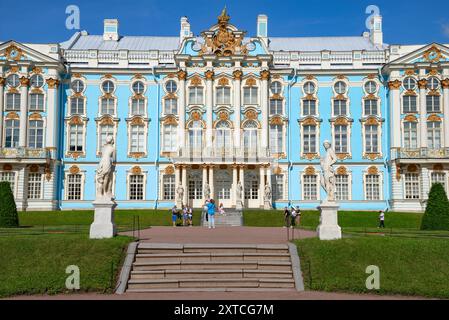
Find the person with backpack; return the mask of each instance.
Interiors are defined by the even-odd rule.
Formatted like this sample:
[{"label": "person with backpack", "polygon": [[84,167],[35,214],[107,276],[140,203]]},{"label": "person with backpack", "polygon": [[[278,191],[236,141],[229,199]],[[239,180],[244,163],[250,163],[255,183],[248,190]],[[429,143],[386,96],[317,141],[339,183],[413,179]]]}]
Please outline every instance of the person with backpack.
[{"label": "person with backpack", "polygon": [[291,221],[291,213],[287,206],[284,209],[284,221],[285,223],[284,228],[286,227],[290,227]]},{"label": "person with backpack", "polygon": [[296,226],[297,224],[299,227],[300,222],[300,218],[301,214],[299,206],[296,206],[296,208],[292,207],[291,211],[292,219],[292,226]]},{"label": "person with backpack", "polygon": [[172,208],[171,212],[172,214],[172,219],[173,227],[176,227],[176,223],[178,216],[178,211],[176,205]]},{"label": "person with backpack", "polygon": [[215,202],[213,199],[210,199],[210,200],[207,206],[208,206],[208,225],[209,229],[214,228],[215,228],[215,220],[214,218],[216,209]]}]

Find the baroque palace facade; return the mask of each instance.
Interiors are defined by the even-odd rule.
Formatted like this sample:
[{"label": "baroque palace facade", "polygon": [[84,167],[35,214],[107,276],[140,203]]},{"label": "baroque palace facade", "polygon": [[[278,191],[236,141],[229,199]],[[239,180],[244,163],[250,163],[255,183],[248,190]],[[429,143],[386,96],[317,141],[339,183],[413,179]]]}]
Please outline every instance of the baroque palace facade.
[{"label": "baroque palace facade", "polygon": [[[339,159],[336,169],[337,199],[345,210],[371,210],[389,208],[398,211],[423,211],[432,182],[442,182],[448,189],[449,167],[449,46],[440,44],[416,45],[387,45],[383,43],[382,16],[372,16],[372,29],[360,36],[343,37],[285,38],[268,36],[268,17],[260,14],[257,19],[257,36],[250,37],[230,23],[230,18],[224,10],[216,24],[197,37],[192,34],[187,18],[181,18],[180,35],[172,37],[134,36],[119,36],[117,19],[104,20],[104,35],[89,35],[86,31],[76,32],[67,42],[51,44],[27,44],[9,41],[0,43],[0,180],[10,181],[19,210],[88,209],[95,198],[95,172],[104,140],[109,134],[115,138],[117,155],[114,189],[119,208],[169,208],[179,201],[197,207],[204,202],[203,192],[206,184],[210,186],[211,197],[229,207],[235,206],[238,180],[244,187],[244,206],[250,208],[263,208],[265,184],[271,186],[273,208],[282,208],[289,204],[311,209],[316,207],[324,195],[320,185],[320,157],[323,153],[322,141],[330,139]],[[180,184],[185,189],[181,200],[176,190]]]}]

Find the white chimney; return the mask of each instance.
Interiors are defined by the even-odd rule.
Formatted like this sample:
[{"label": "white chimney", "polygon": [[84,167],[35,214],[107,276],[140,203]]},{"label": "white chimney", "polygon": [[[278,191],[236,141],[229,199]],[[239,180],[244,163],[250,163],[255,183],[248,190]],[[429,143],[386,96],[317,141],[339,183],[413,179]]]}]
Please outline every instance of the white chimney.
[{"label": "white chimney", "polygon": [[261,14],[257,16],[257,37],[262,38],[265,42],[265,44],[267,44],[268,36],[268,19],[267,15]]},{"label": "white chimney", "polygon": [[371,27],[370,32],[370,39],[371,43],[377,46],[381,46],[383,45],[383,41],[382,20],[382,16],[380,15],[372,15],[371,18],[370,23]]},{"label": "white chimney", "polygon": [[187,17],[181,17],[180,22],[180,44],[186,38],[191,37],[194,35],[192,34],[190,24]]},{"label": "white chimney", "polygon": [[103,39],[106,41],[110,40],[113,41],[118,41],[119,36],[118,31],[118,27],[119,23],[117,19],[105,19],[104,22],[104,30]]}]

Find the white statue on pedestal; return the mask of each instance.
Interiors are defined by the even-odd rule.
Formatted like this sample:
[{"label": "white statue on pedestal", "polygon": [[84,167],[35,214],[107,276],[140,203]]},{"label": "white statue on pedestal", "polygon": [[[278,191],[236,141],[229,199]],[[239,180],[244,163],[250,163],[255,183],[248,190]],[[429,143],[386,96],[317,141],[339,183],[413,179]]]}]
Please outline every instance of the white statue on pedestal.
[{"label": "white statue on pedestal", "polygon": [[236,188],[236,210],[240,211],[241,210],[243,209],[243,200],[242,202],[243,196],[243,187],[241,181],[238,181]]},{"label": "white statue on pedestal", "polygon": [[209,184],[206,182],[204,186],[204,191],[203,189],[205,199],[207,200],[211,198],[210,197],[211,192]]},{"label": "white statue on pedestal", "polygon": [[177,193],[178,199],[181,201],[183,201],[184,191],[184,189],[182,185],[180,184],[179,184],[176,191]]},{"label": "white statue on pedestal", "polygon": [[268,183],[265,185],[264,194],[264,209],[267,210],[271,209],[272,207],[272,203],[271,205],[272,199],[272,194],[270,185]]},{"label": "white statue on pedestal", "polygon": [[327,195],[327,201],[332,203],[335,199],[335,176],[333,166],[337,160],[335,153],[329,141],[325,140],[323,144],[326,151],[326,155],[321,158],[320,162],[322,171],[321,178],[321,185],[325,191]]},{"label": "white statue on pedestal", "polygon": [[105,144],[103,147],[101,155],[101,159],[97,168],[97,199],[113,200],[114,198],[112,193],[113,175],[115,168],[115,155],[114,140],[112,136],[107,136],[106,139]]},{"label": "white statue on pedestal", "polygon": [[114,210],[117,205],[114,200],[114,197],[112,192],[113,176],[115,168],[115,160],[116,155],[114,147],[114,140],[112,136],[107,136],[105,143],[102,150],[102,155],[97,170],[96,183],[97,181],[97,194],[96,199],[93,204],[95,210],[94,215],[94,221],[90,227],[90,238],[94,239],[113,238],[117,233],[114,218]]}]

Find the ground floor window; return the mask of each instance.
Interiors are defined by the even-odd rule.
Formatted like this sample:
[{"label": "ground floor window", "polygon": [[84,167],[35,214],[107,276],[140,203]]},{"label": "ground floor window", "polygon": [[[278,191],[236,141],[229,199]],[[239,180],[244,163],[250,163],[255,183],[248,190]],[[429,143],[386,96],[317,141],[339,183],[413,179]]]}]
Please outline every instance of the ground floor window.
[{"label": "ground floor window", "polygon": [[258,180],[254,178],[255,179],[245,179],[245,199],[258,199],[258,196],[259,184]]},{"label": "ground floor window", "polygon": [[194,200],[198,200],[202,199],[202,179],[196,178],[198,179],[192,178],[191,178],[188,185],[189,199]]},{"label": "ground floor window", "polygon": [[69,174],[67,177],[67,200],[81,200],[82,198],[82,175],[80,174]]},{"label": "ground floor window", "polygon": [[10,186],[13,193],[15,196],[15,172],[0,172],[0,181],[6,181],[10,183]]},{"label": "ground floor window", "polygon": [[164,175],[163,178],[163,198],[166,200],[174,200],[175,198],[175,175]]},{"label": "ground floor window", "polygon": [[365,180],[365,199],[368,200],[380,200],[380,176],[378,175],[366,175]]},{"label": "ground floor window", "polygon": [[435,184],[436,183],[441,183],[445,189],[446,191],[445,179],[446,176],[444,172],[432,172],[431,175],[431,185]]},{"label": "ground floor window", "polygon": [[335,176],[336,182],[336,200],[349,200],[349,176],[347,175],[337,175]]},{"label": "ground floor window", "polygon": [[304,175],[303,178],[303,199],[306,200],[318,200],[318,187],[317,180],[318,180],[316,175]]},{"label": "ground floor window", "polygon": [[144,198],[144,179],[143,175],[130,175],[129,178],[129,200],[143,200]]},{"label": "ground floor window", "polygon": [[42,183],[42,174],[40,173],[29,173],[28,178],[28,199],[40,199],[41,197]]},{"label": "ground floor window", "polygon": [[415,173],[406,173],[405,176],[405,198],[408,199],[418,199],[420,198],[419,193],[419,175]]},{"label": "ground floor window", "polygon": [[215,186],[217,191],[218,199],[223,200],[227,200],[231,199],[231,189],[232,181],[231,176],[226,172],[221,173],[217,174],[216,180],[216,184]]},{"label": "ground floor window", "polygon": [[281,200],[284,198],[283,193],[284,195],[284,190],[283,175],[277,174],[276,174],[272,176],[272,182],[271,180],[272,188],[272,193],[273,201],[280,200]]}]

